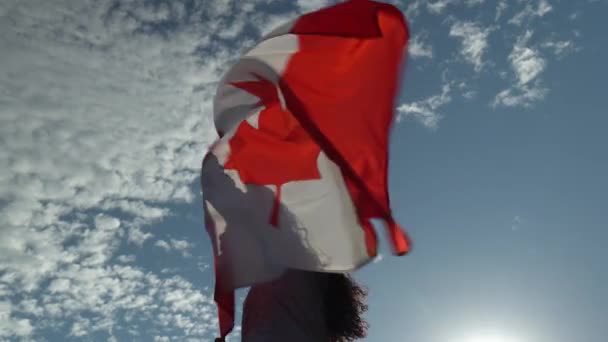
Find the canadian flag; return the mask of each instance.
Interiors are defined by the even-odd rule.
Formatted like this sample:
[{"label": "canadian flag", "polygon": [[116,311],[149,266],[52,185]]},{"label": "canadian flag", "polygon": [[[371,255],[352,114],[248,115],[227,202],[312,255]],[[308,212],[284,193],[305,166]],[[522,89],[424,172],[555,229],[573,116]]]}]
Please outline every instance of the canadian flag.
[{"label": "canadian flag", "polygon": [[214,122],[220,138],[209,150],[202,164],[202,183],[206,226],[214,248],[216,283],[215,299],[218,304],[221,336],[226,336],[232,330],[234,317],[234,289],[274,279],[288,268],[325,272],[345,272],[354,270],[369,262],[377,253],[377,237],[370,220],[377,217],[385,222],[395,254],[402,255],[410,249],[409,240],[392,217],[387,189],[388,137],[394,114],[394,105],[408,34],[406,23],[401,12],[391,5],[367,0],[353,0],[304,15],[278,28],[265,37],[230,69],[219,84],[214,104]]}]

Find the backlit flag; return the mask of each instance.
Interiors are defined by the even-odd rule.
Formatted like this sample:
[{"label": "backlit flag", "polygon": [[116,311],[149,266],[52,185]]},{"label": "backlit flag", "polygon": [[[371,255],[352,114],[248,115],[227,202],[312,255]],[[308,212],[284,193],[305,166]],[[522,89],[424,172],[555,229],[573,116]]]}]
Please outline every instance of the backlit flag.
[{"label": "backlit flag", "polygon": [[402,13],[392,5],[366,0],[352,0],[304,15],[274,30],[237,61],[220,82],[214,102],[214,122],[220,138],[209,150],[202,164],[202,182],[206,226],[214,248],[216,285],[215,298],[217,303],[222,338],[232,330],[234,317],[234,289],[275,279],[287,268],[324,272],[349,272],[367,264],[377,253],[377,237],[370,220],[375,217],[384,221],[395,253],[402,256],[410,249],[409,240],[391,216],[387,185],[389,132],[394,116],[394,107],[408,36],[407,27]]}]

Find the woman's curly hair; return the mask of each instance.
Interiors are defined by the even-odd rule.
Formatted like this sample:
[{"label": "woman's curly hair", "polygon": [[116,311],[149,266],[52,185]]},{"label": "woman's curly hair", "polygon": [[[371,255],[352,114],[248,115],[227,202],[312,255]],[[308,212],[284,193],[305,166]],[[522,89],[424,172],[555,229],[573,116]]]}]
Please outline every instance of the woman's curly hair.
[{"label": "woman's curly hair", "polygon": [[365,302],[367,291],[356,283],[348,274],[328,274],[327,290],[324,297],[326,321],[330,342],[347,342],[357,340],[365,337],[367,332],[368,324],[362,316],[368,307]]}]

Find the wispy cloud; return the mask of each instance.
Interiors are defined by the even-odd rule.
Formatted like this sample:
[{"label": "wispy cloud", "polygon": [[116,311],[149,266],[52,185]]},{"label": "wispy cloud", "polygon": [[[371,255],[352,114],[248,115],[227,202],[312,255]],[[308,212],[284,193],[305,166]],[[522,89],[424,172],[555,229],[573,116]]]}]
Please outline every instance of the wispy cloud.
[{"label": "wispy cloud", "polygon": [[508,7],[507,1],[505,0],[500,0],[496,6],[495,21],[498,21],[502,16],[502,15],[504,12]]},{"label": "wispy cloud", "polygon": [[397,108],[398,114],[397,120],[400,121],[406,117],[412,117],[427,127],[433,129],[437,128],[438,124],[442,117],[442,116],[438,111],[438,109],[450,102],[452,98],[450,97],[451,87],[449,84],[444,84],[440,93],[429,97],[425,99],[409,103],[402,104]]},{"label": "wispy cloud", "polygon": [[135,262],[136,258],[134,255],[121,255],[117,257],[117,261],[124,263],[131,263]]},{"label": "wispy cloud", "polygon": [[541,56],[538,50],[537,50],[527,45],[533,33],[529,30],[523,35],[518,38],[509,56],[509,60],[517,76],[518,85],[525,85],[536,79],[545,68],[546,66],[546,61]]},{"label": "wispy cloud", "polygon": [[155,242],[155,246],[161,248],[167,252],[174,251],[180,252],[184,257],[191,257],[190,250],[194,247],[191,243],[185,240],[174,239],[170,239],[169,241],[162,240],[158,240]]},{"label": "wispy cloud", "polygon": [[465,81],[461,81],[458,85],[458,87],[459,91],[460,89],[461,95],[464,99],[469,101],[474,99],[477,95],[477,91],[471,88],[469,84]]},{"label": "wispy cloud", "polygon": [[157,247],[158,247],[165,250],[165,251],[169,251],[171,250],[171,246],[166,241],[162,240],[157,240],[154,245]]},{"label": "wispy cloud", "polygon": [[441,14],[448,5],[454,2],[454,0],[437,0],[433,1],[429,1],[426,3],[428,11],[431,13],[436,14]]},{"label": "wispy cloud", "polygon": [[460,54],[465,58],[465,60],[473,65],[476,71],[481,71],[483,64],[483,57],[488,45],[488,36],[491,31],[491,28],[483,28],[480,24],[473,22],[459,21],[452,24],[449,34],[450,36],[460,38],[462,42]]},{"label": "wispy cloud", "polygon": [[518,38],[509,56],[510,63],[516,77],[516,81],[515,85],[500,92],[495,98],[493,104],[495,106],[499,105],[512,106],[529,106],[538,100],[543,99],[548,90],[540,86],[539,77],[546,67],[546,61],[535,47],[528,46],[533,33],[528,30]]},{"label": "wispy cloud", "polygon": [[520,25],[527,21],[527,20],[531,19],[535,17],[542,17],[551,11],[552,7],[547,0],[539,0],[536,7],[528,3],[523,10],[519,12],[513,17],[508,22],[515,25]]},{"label": "wispy cloud", "polygon": [[442,14],[446,8],[450,5],[458,5],[463,4],[469,7],[477,6],[483,4],[486,0],[433,0],[426,2],[426,7],[429,13],[436,14]]},{"label": "wispy cloud", "polygon": [[570,53],[580,50],[574,45],[573,41],[567,40],[549,40],[542,43],[541,47],[551,50],[557,58],[562,58]]},{"label": "wispy cloud", "polygon": [[545,88],[536,87],[524,85],[525,86],[518,86],[506,89],[497,94],[492,104],[495,107],[501,105],[509,107],[529,107],[534,103],[544,98],[548,90]]},{"label": "wispy cloud", "polygon": [[[420,12],[424,5],[423,0],[415,0],[408,2],[406,6],[405,7],[405,14],[408,19],[411,20],[417,17],[420,13]],[[395,4],[400,1],[398,1],[392,0],[391,3]]]},{"label": "wispy cloud", "polygon": [[409,55],[413,58],[433,58],[433,53],[432,48],[426,40],[427,37],[426,34],[418,34],[411,38],[408,44],[408,49]]}]

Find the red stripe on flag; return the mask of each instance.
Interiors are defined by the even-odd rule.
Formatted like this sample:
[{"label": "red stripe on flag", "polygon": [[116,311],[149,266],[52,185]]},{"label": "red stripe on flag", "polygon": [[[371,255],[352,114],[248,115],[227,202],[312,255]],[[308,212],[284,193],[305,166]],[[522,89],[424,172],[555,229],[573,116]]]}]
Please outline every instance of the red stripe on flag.
[{"label": "red stripe on flag", "polygon": [[365,37],[369,38],[382,36],[377,20],[376,11],[378,7],[378,3],[365,0],[351,0],[301,16],[297,21],[291,31],[291,33],[298,34],[306,34],[353,37]]},{"label": "red stripe on flag", "polygon": [[[299,35],[299,51],[292,56],[280,81],[280,85],[287,107],[333,162],[340,167],[364,231],[370,256],[374,256],[377,248],[374,234],[369,231],[372,227],[368,220],[375,218],[384,219],[394,252],[401,255],[410,250],[409,239],[392,218],[388,193],[388,138],[393,116],[403,55],[409,35],[406,23],[400,11],[391,5],[364,0],[355,0],[310,15],[335,11],[331,21],[322,15],[314,19],[327,25],[327,36]],[[374,19],[381,32],[381,39],[360,37],[338,37],[332,34],[350,25],[350,15],[359,11]],[[313,28],[311,18],[305,16],[295,24],[297,30],[304,32],[307,27]],[[371,29],[367,20],[362,26]]]}]

